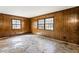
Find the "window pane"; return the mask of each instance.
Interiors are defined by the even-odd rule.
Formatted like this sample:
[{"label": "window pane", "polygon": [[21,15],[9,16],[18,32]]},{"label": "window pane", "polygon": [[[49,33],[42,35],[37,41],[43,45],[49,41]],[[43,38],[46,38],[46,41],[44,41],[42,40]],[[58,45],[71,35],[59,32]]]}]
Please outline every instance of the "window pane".
[{"label": "window pane", "polygon": [[45,24],[45,29],[50,30],[52,29],[53,31],[53,24],[47,24],[46,26]]},{"label": "window pane", "polygon": [[53,18],[49,18],[45,19],[45,29],[48,30],[53,30]]},{"label": "window pane", "polygon": [[42,20],[38,20],[38,28],[40,29],[44,29],[44,19],[40,19]]},{"label": "window pane", "polygon": [[44,29],[44,25],[39,25],[38,29],[39,28],[40,29]]},{"label": "window pane", "polygon": [[38,24],[44,24],[44,19],[40,20],[38,20]]},{"label": "window pane", "polygon": [[44,25],[39,25],[38,28],[40,29],[44,29]]},{"label": "window pane", "polygon": [[12,20],[12,24],[20,24],[20,20]]},{"label": "window pane", "polygon": [[46,20],[45,18],[45,23],[53,23],[53,18],[47,18]]},{"label": "window pane", "polygon": [[14,25],[13,24],[12,29],[16,29],[17,27],[18,26]]},{"label": "window pane", "polygon": [[16,20],[12,20],[12,24],[17,24]]},{"label": "window pane", "polygon": [[16,29],[20,29],[20,25],[18,25],[17,24]]},{"label": "window pane", "polygon": [[16,20],[17,24],[20,24],[20,20]]}]

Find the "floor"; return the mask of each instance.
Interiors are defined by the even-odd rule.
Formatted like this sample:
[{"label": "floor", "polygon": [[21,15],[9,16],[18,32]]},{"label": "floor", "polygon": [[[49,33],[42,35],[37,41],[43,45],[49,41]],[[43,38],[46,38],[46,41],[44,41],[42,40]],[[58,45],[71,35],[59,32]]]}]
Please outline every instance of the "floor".
[{"label": "floor", "polygon": [[13,37],[7,38],[2,39],[4,40],[0,40],[0,53],[75,53],[79,52],[79,46],[74,44],[68,43],[61,41],[59,41],[55,39],[53,39],[46,37],[35,35],[22,35]]}]

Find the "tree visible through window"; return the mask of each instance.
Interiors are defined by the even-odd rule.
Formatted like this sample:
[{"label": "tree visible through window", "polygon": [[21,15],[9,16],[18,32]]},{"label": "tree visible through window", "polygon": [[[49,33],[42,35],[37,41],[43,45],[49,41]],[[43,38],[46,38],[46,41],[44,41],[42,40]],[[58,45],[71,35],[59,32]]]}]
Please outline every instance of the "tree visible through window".
[{"label": "tree visible through window", "polygon": [[21,29],[21,20],[17,20],[16,19],[12,20],[12,29]]}]

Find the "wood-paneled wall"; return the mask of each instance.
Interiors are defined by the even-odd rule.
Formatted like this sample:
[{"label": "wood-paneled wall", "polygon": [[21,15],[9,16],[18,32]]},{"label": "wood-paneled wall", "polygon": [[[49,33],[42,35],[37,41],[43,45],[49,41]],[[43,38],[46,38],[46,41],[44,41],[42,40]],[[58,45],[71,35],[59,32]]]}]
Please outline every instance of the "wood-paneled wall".
[{"label": "wood-paneled wall", "polygon": [[38,22],[36,21],[44,18],[53,17],[54,17],[54,30],[53,31],[41,30],[38,29],[31,25],[32,31],[32,33],[39,34],[37,35],[42,35],[46,36],[60,40],[72,43],[79,44],[79,7],[75,7],[75,8],[68,9],[56,12],[43,15],[35,17],[34,16],[31,20],[31,23]]},{"label": "wood-paneled wall", "polygon": [[[16,16],[5,14],[0,13],[0,37],[10,36],[18,34],[29,33],[30,31],[30,20],[28,20],[28,18]],[[13,29],[12,28],[12,23],[11,25],[12,19],[18,19],[22,21],[22,25],[21,29],[15,29],[17,30]]]}]

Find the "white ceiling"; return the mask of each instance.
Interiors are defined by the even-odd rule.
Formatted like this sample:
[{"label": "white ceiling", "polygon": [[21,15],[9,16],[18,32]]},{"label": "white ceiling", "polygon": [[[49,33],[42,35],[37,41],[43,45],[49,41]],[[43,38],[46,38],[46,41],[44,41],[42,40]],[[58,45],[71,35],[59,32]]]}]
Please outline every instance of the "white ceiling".
[{"label": "white ceiling", "polygon": [[52,12],[54,12],[66,9],[74,7],[75,6],[0,6],[0,13],[4,13],[18,16],[29,17],[39,16],[40,15]]}]

